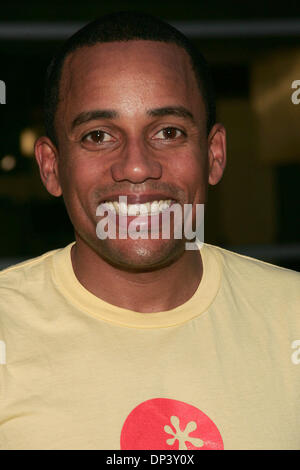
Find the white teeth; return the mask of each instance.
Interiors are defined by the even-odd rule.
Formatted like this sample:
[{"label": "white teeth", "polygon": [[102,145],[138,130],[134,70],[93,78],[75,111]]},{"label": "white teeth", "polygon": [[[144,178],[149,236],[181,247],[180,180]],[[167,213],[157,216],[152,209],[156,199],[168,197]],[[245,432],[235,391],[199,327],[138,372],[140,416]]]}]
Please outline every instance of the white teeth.
[{"label": "white teeth", "polygon": [[104,210],[108,210],[111,211],[116,212],[116,210],[113,203],[111,202],[106,202],[102,204]]},{"label": "white teeth", "polygon": [[110,210],[116,212],[116,213],[124,216],[126,215],[130,216],[147,215],[154,215],[164,211],[165,210],[170,207],[172,200],[170,199],[168,200],[164,200],[149,202],[141,204],[127,204],[124,202],[120,202],[115,201],[111,202],[110,201],[106,201],[102,204],[105,210]]},{"label": "white teeth", "polygon": [[163,211],[169,207],[171,203],[171,200],[167,201],[160,201],[159,204],[159,210],[162,211]]},{"label": "white teeth", "polygon": [[127,204],[124,202],[120,202],[122,203],[115,202],[115,205],[118,206],[119,210],[119,211],[116,212],[120,214],[121,215],[125,215],[123,216],[127,215]]},{"label": "white teeth", "polygon": [[140,208],[138,204],[133,204],[131,205],[127,205],[127,215],[131,216],[135,216],[139,214]]},{"label": "white teeth", "polygon": [[151,204],[151,215],[155,215],[155,214],[159,213],[159,205],[158,201],[153,201]]},{"label": "white teeth", "polygon": [[114,209],[117,214],[119,214],[119,204],[118,203],[114,201],[114,202],[110,204],[113,204]]},{"label": "white teeth", "polygon": [[151,204],[149,203],[145,203],[147,204],[140,204],[140,206],[139,211],[140,215],[147,215],[151,210]]}]

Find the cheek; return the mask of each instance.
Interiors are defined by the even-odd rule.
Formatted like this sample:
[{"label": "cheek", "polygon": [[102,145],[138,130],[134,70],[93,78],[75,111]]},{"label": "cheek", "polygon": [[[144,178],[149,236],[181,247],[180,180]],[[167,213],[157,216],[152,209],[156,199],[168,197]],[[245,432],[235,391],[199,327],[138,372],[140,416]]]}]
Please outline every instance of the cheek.
[{"label": "cheek", "polygon": [[80,153],[74,148],[70,147],[64,155],[59,166],[59,172],[64,195],[69,196],[79,193],[81,194],[88,193],[93,185],[95,185],[98,180],[99,183],[99,166],[96,158],[93,158],[83,155],[81,151]]},{"label": "cheek", "polygon": [[95,224],[96,210],[95,203],[93,203],[94,198],[92,196],[95,185],[95,175],[84,166],[77,163],[64,166],[63,171],[63,185],[62,183],[63,197],[68,214],[75,229],[79,232],[80,234],[84,226],[87,231],[94,230],[95,232]]},{"label": "cheek", "polygon": [[175,180],[179,186],[184,186],[190,195],[194,195],[196,193],[202,192],[201,188],[208,184],[208,159],[202,154],[199,152],[185,152],[178,155],[172,160],[168,166],[168,171],[175,183]]}]

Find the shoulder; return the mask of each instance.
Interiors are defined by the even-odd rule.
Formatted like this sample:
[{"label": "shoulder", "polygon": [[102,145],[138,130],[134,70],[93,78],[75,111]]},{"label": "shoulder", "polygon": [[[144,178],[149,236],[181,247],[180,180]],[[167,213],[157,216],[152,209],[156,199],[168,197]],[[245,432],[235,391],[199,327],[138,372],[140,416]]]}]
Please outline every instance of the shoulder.
[{"label": "shoulder", "polygon": [[223,261],[232,266],[242,266],[251,269],[266,270],[264,271],[280,274],[284,273],[294,275],[300,279],[300,273],[296,271],[286,268],[267,262],[261,260],[253,257],[248,256],[232,251],[219,246],[209,244],[205,244],[207,248],[217,254],[217,256],[222,257]]},{"label": "shoulder", "polygon": [[64,249],[64,248],[49,251],[37,257],[29,259],[0,271],[0,297],[2,305],[6,297],[25,295],[29,292],[37,292],[41,289],[44,288],[47,281],[50,277],[52,266],[52,258]]},{"label": "shoulder", "polygon": [[37,257],[29,259],[20,263],[14,265],[6,268],[0,271],[0,288],[5,286],[14,285],[14,283],[22,280],[28,278],[28,274],[29,275],[34,277],[41,272],[41,270],[44,266],[46,261],[56,250],[52,250]]},{"label": "shoulder", "polygon": [[236,253],[223,248],[212,245],[207,245],[208,250],[214,253],[218,258],[221,265],[223,283],[230,284],[231,289],[237,288],[241,292],[245,291],[253,293],[268,295],[278,299],[279,297],[287,299],[294,299],[300,302],[300,273],[295,271],[266,262],[247,256]]},{"label": "shoulder", "polygon": [[49,310],[48,305],[52,301],[53,295],[56,291],[53,279],[53,272],[55,260],[67,247],[49,251],[39,256],[20,263],[0,271],[0,333],[5,324],[10,329],[9,325],[19,325],[19,331],[27,327],[29,328],[41,311],[45,312]]}]

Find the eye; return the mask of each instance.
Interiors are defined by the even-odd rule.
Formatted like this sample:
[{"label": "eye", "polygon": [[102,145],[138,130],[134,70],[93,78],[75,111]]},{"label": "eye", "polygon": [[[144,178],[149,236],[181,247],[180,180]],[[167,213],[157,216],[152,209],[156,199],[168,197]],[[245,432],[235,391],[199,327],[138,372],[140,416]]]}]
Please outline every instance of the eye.
[{"label": "eye", "polygon": [[157,132],[159,133],[155,134],[155,137],[162,140],[172,140],[182,136],[186,135],[183,131],[177,128],[173,127],[167,127]]},{"label": "eye", "polygon": [[83,142],[93,144],[100,145],[103,143],[113,141],[113,137],[108,133],[101,130],[96,130],[90,132],[84,136],[81,140]]}]

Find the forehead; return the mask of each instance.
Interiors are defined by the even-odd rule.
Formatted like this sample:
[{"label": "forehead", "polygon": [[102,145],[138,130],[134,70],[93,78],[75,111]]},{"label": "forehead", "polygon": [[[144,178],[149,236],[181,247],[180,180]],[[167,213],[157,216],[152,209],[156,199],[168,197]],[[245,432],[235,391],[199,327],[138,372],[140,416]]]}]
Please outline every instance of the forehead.
[{"label": "forehead", "polygon": [[67,57],[63,67],[60,86],[60,103],[59,107],[71,113],[75,112],[74,108],[84,110],[101,101],[101,106],[109,108],[119,105],[138,110],[142,105],[150,105],[152,107],[175,104],[180,104],[203,110],[203,105],[196,77],[192,67],[190,57],[184,49],[174,44],[155,41],[132,40],[125,42],[117,42],[101,43],[91,46],[85,46],[76,50]]}]

